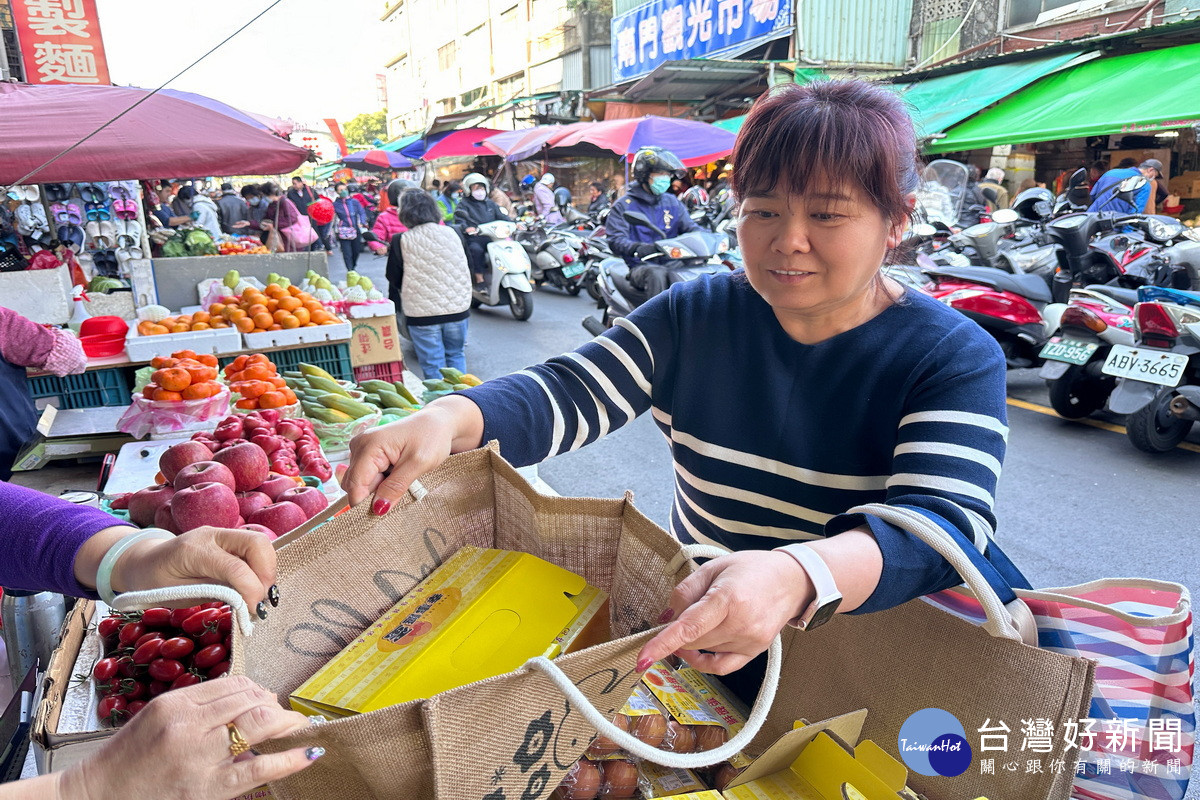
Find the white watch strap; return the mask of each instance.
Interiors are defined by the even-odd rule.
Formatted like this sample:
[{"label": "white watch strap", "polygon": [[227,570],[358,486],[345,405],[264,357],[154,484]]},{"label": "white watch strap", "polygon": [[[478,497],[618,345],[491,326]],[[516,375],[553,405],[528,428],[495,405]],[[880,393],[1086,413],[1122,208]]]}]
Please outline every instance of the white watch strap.
[{"label": "white watch strap", "polygon": [[[814,602],[810,608],[818,608],[842,598],[829,567],[817,552],[805,544],[795,543],[775,549],[786,553],[796,560],[808,575],[816,593]],[[801,615],[789,623],[795,626],[806,615],[807,608]]]}]

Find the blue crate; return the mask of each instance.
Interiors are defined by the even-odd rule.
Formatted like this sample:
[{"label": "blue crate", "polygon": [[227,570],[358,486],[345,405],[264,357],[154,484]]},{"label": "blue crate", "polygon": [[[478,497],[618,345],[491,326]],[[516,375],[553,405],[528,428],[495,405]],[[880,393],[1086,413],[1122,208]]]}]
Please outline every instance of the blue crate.
[{"label": "blue crate", "polygon": [[131,385],[123,368],[88,371],[78,375],[69,375],[62,378],[50,375],[31,378],[27,381],[30,392],[34,399],[51,398],[51,404],[62,410],[107,406],[127,406],[131,400]]},{"label": "blue crate", "polygon": [[[350,358],[349,343],[341,343],[291,349],[269,351],[265,353],[276,366],[279,372],[298,370],[300,363],[307,363],[322,368],[339,380],[354,381],[354,371]],[[222,367],[233,361],[236,356],[229,356],[219,359]]]}]

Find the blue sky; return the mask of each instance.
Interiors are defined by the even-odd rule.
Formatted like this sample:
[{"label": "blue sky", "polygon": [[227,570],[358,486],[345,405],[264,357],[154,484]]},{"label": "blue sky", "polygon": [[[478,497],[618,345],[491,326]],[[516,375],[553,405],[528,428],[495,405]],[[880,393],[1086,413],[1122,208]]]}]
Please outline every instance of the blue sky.
[{"label": "blue sky", "polygon": [[[244,110],[311,123],[332,116],[343,122],[360,112],[377,110],[375,75],[382,72],[387,49],[379,44],[384,0],[285,0],[170,86],[177,89],[204,94]],[[182,68],[269,5],[271,0],[162,0],[152,3],[135,3],[128,0],[96,0],[112,82],[153,88]]]}]

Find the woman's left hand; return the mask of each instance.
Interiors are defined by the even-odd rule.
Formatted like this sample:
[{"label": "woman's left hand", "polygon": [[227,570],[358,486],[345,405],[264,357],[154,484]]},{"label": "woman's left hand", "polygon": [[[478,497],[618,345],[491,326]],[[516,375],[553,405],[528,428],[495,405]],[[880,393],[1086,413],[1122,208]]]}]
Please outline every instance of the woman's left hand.
[{"label": "woman's left hand", "polygon": [[723,556],[707,562],[677,586],[661,621],[675,620],[643,647],[639,654],[638,669],[643,671],[655,662],[675,652],[698,670],[715,674],[726,674],[741,668],[753,658],[766,650],[779,631],[809,603],[815,593],[807,574],[790,555],[774,551],[744,551]]}]

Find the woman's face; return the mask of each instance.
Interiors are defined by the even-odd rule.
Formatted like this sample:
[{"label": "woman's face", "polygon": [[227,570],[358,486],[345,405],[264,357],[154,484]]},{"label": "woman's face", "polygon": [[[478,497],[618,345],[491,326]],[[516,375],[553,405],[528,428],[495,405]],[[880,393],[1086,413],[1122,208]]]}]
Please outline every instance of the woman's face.
[{"label": "woman's face", "polygon": [[889,248],[899,245],[903,226],[892,224],[858,187],[813,180],[804,195],[795,195],[778,185],[769,195],[747,196],[741,204],[738,237],[749,282],[779,316],[810,317],[849,308],[864,300]]}]

